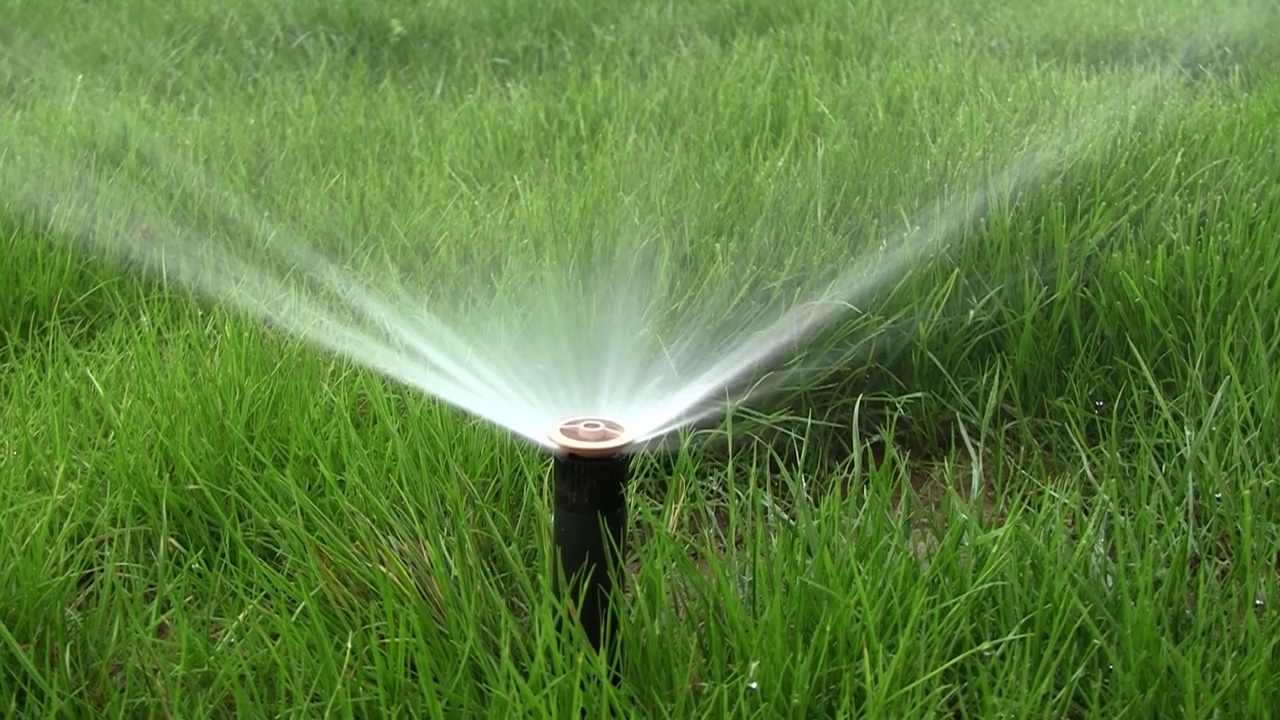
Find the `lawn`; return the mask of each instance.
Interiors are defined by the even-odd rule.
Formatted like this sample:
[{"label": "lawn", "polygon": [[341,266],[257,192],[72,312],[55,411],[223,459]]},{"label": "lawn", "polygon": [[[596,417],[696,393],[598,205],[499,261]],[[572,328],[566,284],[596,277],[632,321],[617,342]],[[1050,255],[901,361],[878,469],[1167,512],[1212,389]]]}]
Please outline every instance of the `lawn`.
[{"label": "lawn", "polygon": [[[1271,3],[1153,0],[989,3],[978,0],[615,0],[175,1],[0,1],[0,690],[0,714],[16,717],[572,717],[583,711],[645,717],[1266,717],[1280,706],[1280,154],[1280,11]],[[615,688],[603,663],[562,631],[552,580],[550,460],[535,435],[568,412],[613,413],[661,434],[632,457],[630,579],[623,605],[626,676]],[[361,317],[324,280],[343,273],[345,286],[413,301]],[[461,369],[450,374],[409,358],[424,347]]]}]

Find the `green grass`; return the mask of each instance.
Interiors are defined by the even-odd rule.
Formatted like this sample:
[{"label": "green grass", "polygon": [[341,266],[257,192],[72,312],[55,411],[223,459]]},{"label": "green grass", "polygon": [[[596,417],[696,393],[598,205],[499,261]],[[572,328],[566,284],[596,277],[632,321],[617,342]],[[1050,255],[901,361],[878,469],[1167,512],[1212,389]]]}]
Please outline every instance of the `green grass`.
[{"label": "green grass", "polygon": [[[0,2],[0,529],[0,714],[19,717],[280,716],[568,717],[608,705],[641,717],[1265,717],[1280,705],[1280,282],[1280,197],[1274,127],[1280,116],[1278,13],[1268,6],[1205,22],[1214,3],[1138,0],[1041,9],[1038,3],[708,0],[680,2],[187,2]],[[661,293],[675,314],[722,313],[744,287],[780,297],[830,278],[852,249],[930,220],[930,201],[964,196],[1036,142],[1075,129],[1088,143],[1014,198],[1001,198],[908,275],[860,299],[860,310],[815,339],[802,386],[635,461],[626,682],[599,685],[606,670],[555,631],[547,459],[500,431],[145,273],[109,250],[147,233],[250,245],[285,226],[375,282],[426,282],[436,303],[483,304],[497,291],[519,299],[546,271],[627,250],[639,236],[678,251]]]}]

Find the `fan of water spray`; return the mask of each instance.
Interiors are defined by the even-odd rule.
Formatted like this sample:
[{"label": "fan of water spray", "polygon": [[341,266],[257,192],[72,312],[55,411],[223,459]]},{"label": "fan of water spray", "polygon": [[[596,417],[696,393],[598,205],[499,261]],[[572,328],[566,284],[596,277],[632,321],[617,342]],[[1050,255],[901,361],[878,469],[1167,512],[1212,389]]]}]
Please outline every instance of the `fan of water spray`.
[{"label": "fan of water spray", "polygon": [[[466,294],[426,293],[396,281],[394,266],[380,279],[338,264],[301,241],[299,235],[169,151],[136,117],[122,121],[135,153],[166,172],[165,186],[184,188],[219,209],[223,234],[262,239],[257,244],[236,243],[165,214],[164,204],[108,177],[77,155],[37,138],[11,144],[4,165],[4,187],[10,199],[42,216],[59,217],[72,235],[120,254],[164,277],[236,306],[288,332],[361,363],[549,449],[575,445],[560,429],[568,418],[597,418],[631,445],[649,442],[723,412],[729,405],[776,388],[795,377],[768,373],[812,336],[944,246],[991,205],[1046,177],[1107,133],[1117,113],[1130,111],[1152,82],[1145,87],[1124,87],[1120,96],[1068,130],[1030,139],[1030,150],[998,175],[927,210],[905,231],[849,254],[841,271],[794,279],[804,293],[751,292],[779,281],[758,268],[743,276],[732,266],[679,297],[674,289],[683,279],[670,258],[670,242],[615,242],[586,259],[557,257],[512,283],[473,283]],[[575,426],[583,433],[594,432],[588,423]]]},{"label": "fan of water spray", "polygon": [[[943,248],[986,212],[1051,175],[1114,132],[1155,98],[1162,74],[1157,67],[1134,80],[1112,83],[1094,108],[1077,109],[1067,123],[1028,132],[1021,153],[997,172],[981,175],[919,214],[899,233],[851,246],[842,258],[829,253],[789,267],[790,278],[773,276],[766,260],[726,261],[709,270],[685,267],[679,241],[660,235],[646,239],[614,238],[593,249],[589,239],[561,243],[559,253],[524,252],[527,237],[496,251],[512,280],[470,274],[467,265],[435,267],[422,261],[411,271],[392,262],[338,263],[302,240],[304,236],[173,149],[119,99],[100,125],[109,129],[86,154],[55,133],[24,132],[22,122],[8,122],[0,186],[7,200],[41,218],[56,218],[69,235],[132,260],[170,281],[181,283],[510,431],[547,449],[571,446],[558,428],[569,418],[598,418],[633,444],[651,443],[802,378],[811,365],[793,362],[785,374],[776,370],[808,340]],[[169,212],[183,193],[221,220],[207,224]],[[117,167],[130,162],[159,169],[145,192]],[[803,244],[804,238],[757,238],[747,245]],[[41,61],[46,76],[57,63]],[[431,254],[429,237],[420,252]]]}]

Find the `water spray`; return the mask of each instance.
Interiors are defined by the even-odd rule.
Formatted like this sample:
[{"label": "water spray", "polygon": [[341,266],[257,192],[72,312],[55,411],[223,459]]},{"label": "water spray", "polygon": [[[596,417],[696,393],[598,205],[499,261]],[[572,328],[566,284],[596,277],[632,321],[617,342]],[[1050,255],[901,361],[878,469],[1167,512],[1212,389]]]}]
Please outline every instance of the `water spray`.
[{"label": "water spray", "polygon": [[553,465],[554,495],[553,539],[559,564],[559,592],[593,648],[609,661],[615,683],[620,679],[621,659],[617,640],[618,618],[615,602],[625,588],[625,567],[627,512],[625,491],[629,473],[628,450],[634,439],[622,424],[608,419],[589,417],[568,420],[552,429],[549,436],[556,449]]}]

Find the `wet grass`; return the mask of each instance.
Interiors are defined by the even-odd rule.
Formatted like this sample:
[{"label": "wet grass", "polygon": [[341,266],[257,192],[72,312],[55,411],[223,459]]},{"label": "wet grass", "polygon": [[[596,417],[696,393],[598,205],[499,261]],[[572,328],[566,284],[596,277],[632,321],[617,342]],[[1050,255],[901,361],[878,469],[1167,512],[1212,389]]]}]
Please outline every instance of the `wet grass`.
[{"label": "wet grass", "polygon": [[[604,2],[278,3],[60,3],[0,5],[0,242],[0,712],[16,716],[566,716],[607,706],[652,717],[990,717],[1265,716],[1280,703],[1280,462],[1279,203],[1273,126],[1280,115],[1275,11],[1262,8],[1208,22],[1201,3],[1081,4],[1077,11],[982,3]],[[550,585],[550,506],[546,458],[502,433],[362,368],[311,349],[104,250],[131,244],[119,231],[237,237],[245,249],[283,225],[375,277],[384,267],[431,281],[440,302],[483,302],[490,283],[519,290],[522,272],[648,231],[682,247],[671,302],[735,298],[742,285],[782,294],[824,279],[856,248],[936,220],[927,207],[940,194],[964,198],[1036,140],[1075,128],[1089,141],[1016,194],[970,204],[929,261],[880,288],[811,345],[802,386],[635,461],[627,680],[614,689],[596,661],[559,637]]]}]

